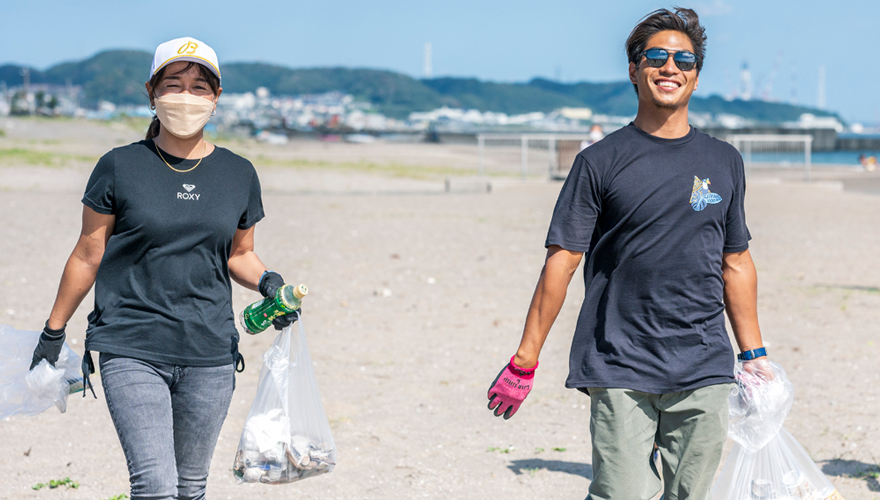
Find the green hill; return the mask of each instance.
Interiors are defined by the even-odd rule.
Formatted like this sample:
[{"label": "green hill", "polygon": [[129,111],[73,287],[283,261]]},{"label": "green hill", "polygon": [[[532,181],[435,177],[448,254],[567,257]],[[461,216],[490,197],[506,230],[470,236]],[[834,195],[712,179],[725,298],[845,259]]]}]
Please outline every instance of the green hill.
[{"label": "green hill", "polygon": [[[296,69],[258,62],[240,62],[222,64],[224,91],[236,93],[252,91],[259,87],[266,87],[275,95],[311,94],[338,91],[353,95],[357,100],[371,103],[379,111],[389,116],[403,118],[413,111],[428,111],[443,106],[517,114],[537,111],[548,112],[561,107],[590,107],[595,113],[631,117],[637,110],[637,99],[629,81],[602,83],[562,83],[536,77],[527,83],[500,83],[467,78],[450,77],[418,80],[406,75],[385,70],[337,68],[318,68]],[[148,52],[133,50],[107,50],[85,60],[62,63],[42,71],[31,68],[31,83],[71,84],[83,86],[83,105],[93,107],[101,100],[122,104],[146,104],[144,85],[152,57]],[[728,101],[718,96],[692,98],[690,109],[695,112],[736,115],[764,122],[791,121],[808,112],[820,116],[837,116],[833,113],[805,107],[759,101]],[[5,81],[9,86],[20,85],[22,78],[20,65],[0,65],[0,81]]]},{"label": "green hill", "polygon": [[728,101],[716,95],[705,98],[693,100],[689,109],[694,112],[699,112],[717,114],[723,113],[737,115],[764,122],[795,121],[804,113],[811,113],[817,116],[835,116],[842,122],[841,118],[834,113],[802,106],[797,106],[788,104],[762,101],[751,101],[736,100]]},{"label": "green hill", "polygon": [[437,78],[439,79],[422,80],[422,84],[433,90],[444,97],[451,107],[517,114],[539,111],[547,112],[562,107],[584,107],[584,103],[559,93],[546,91],[528,84],[507,84],[481,81],[476,79],[448,78]]},{"label": "green hill", "polygon": [[[133,50],[111,50],[99,53],[86,60],[58,64],[44,71],[30,68],[30,81],[35,84],[42,83],[64,85],[68,83],[83,86],[83,106],[94,107],[100,99],[120,104],[140,104],[145,102],[146,94],[144,86],[153,56],[146,52]],[[9,86],[20,85],[22,81],[21,67],[12,65],[0,66],[0,81],[5,81]]]},{"label": "green hill", "polygon": [[[637,98],[631,83],[627,81],[604,83],[579,82],[572,84],[565,84],[544,79],[536,78],[529,82],[529,86],[568,96],[580,102],[582,106],[590,107],[595,113],[622,116],[635,115],[637,108]],[[700,99],[695,97],[691,99],[692,103]]]},{"label": "green hill", "polygon": [[391,116],[404,117],[413,111],[434,109],[450,102],[446,102],[442,97],[419,81],[408,76],[384,70],[335,68],[294,69],[261,63],[229,63],[222,67],[224,90],[234,93],[252,91],[261,86],[269,89],[273,94],[282,95],[315,94],[338,90],[353,95],[357,100],[369,102],[381,111]]}]

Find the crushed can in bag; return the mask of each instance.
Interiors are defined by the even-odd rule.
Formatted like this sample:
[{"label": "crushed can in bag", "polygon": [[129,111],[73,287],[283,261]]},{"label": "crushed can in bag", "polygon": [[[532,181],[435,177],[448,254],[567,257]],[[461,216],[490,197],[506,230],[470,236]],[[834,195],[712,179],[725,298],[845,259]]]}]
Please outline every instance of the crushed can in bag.
[{"label": "crushed can in bag", "polygon": [[296,286],[290,285],[284,285],[277,290],[274,297],[267,297],[250,305],[243,310],[240,316],[240,323],[247,333],[254,335],[262,332],[272,325],[272,320],[300,309],[302,298],[308,294],[308,289],[304,283]]},{"label": "crushed can in bag", "polygon": [[782,427],[771,441],[757,451],[751,451],[736,442],[711,492],[710,500],[844,500],[841,495],[788,430]]},{"label": "crushed can in bag", "polygon": [[734,445],[711,491],[710,500],[843,500],[841,495],[783,424],[792,406],[794,390],[782,367],[769,361],[766,368],[772,371],[772,377],[760,377],[745,370],[743,363],[739,362],[734,368],[735,384],[729,396],[729,413],[728,436],[734,440]]},{"label": "crushed can in bag", "polygon": [[319,393],[301,317],[297,322],[284,328],[278,335],[273,344],[263,355],[263,365],[256,394],[244,426],[233,464],[233,475],[239,483],[285,484],[332,472],[336,464],[337,451]]}]

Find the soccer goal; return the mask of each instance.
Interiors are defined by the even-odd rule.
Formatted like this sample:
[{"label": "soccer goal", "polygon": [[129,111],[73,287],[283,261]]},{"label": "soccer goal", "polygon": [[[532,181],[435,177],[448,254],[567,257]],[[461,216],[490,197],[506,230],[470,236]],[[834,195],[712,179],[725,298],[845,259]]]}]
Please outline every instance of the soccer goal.
[{"label": "soccer goal", "polygon": [[564,179],[572,165],[575,157],[588,143],[590,137],[586,134],[537,134],[489,133],[477,135],[480,175],[495,173],[506,174],[518,174],[523,178],[549,175],[553,179]]},{"label": "soccer goal", "polygon": [[745,169],[747,174],[753,169],[802,169],[805,181],[810,181],[811,163],[811,148],[813,139],[812,135],[777,135],[745,134],[728,136],[727,140],[738,150],[743,157]]}]

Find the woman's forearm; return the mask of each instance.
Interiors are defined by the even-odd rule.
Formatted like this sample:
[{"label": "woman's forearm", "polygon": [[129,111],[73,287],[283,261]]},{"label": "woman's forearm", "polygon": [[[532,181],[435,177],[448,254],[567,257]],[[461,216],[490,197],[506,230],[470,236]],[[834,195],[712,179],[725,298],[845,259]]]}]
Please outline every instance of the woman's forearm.
[{"label": "woman's forearm", "polygon": [[49,328],[59,329],[64,327],[95,282],[98,269],[102,260],[107,243],[115,227],[115,215],[98,213],[84,205],[82,217],[82,230],[78,241],[66,264],[48,323]]},{"label": "woman's forearm", "polygon": [[263,273],[267,268],[254,251],[250,250],[233,256],[229,259],[228,264],[230,276],[235,282],[244,287],[254,291],[258,291],[259,280]]},{"label": "woman's forearm", "polygon": [[98,265],[87,260],[83,260],[76,249],[67,262],[64,269],[56,297],[48,322],[49,328],[59,329],[65,326],[94,284],[96,279]]}]

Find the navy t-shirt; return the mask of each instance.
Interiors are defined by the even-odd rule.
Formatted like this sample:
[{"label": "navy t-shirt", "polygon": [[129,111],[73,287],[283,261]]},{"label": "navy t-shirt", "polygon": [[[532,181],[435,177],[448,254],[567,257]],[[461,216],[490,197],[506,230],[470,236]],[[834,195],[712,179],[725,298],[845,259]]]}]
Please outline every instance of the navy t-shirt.
[{"label": "navy t-shirt", "polygon": [[[90,314],[86,340],[86,349],[162,363],[193,366],[218,366],[232,363],[232,342],[238,340],[231,301],[231,284],[228,267],[233,238],[237,229],[247,229],[263,218],[260,183],[252,163],[218,146],[193,171],[175,172],[159,157],[154,141],[149,140],[114,149],[100,159],[89,180],[82,202],[97,213],[115,215],[115,226],[107,245],[97,274],[94,311]],[[162,151],[165,160],[180,171],[192,168],[199,161],[177,158]]]},{"label": "navy t-shirt", "polygon": [[732,146],[691,128],[686,137],[670,140],[655,137],[630,124],[578,154],[559,196],[545,244],[586,253],[584,272],[586,290],[571,348],[568,387],[582,389],[590,387],[625,388],[659,395],[733,381],[734,356],[724,324],[722,253],[746,251],[750,237],[745,220],[743,203],[745,184],[742,158]]}]

